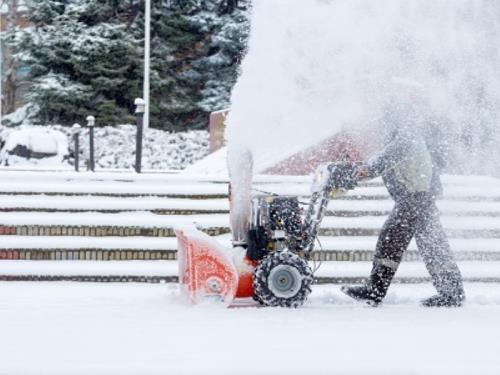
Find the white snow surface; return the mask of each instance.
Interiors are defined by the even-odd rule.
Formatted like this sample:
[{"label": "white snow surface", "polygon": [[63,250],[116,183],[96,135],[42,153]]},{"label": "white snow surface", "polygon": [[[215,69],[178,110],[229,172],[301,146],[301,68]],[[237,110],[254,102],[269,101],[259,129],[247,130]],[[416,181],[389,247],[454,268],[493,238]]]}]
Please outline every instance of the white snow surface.
[{"label": "white snow surface", "polygon": [[[147,237],[137,236],[123,237],[105,236],[101,237],[89,236],[26,236],[6,235],[0,237],[0,249],[105,249],[109,250],[116,249],[131,249],[152,250],[177,249],[177,241],[175,237]],[[227,241],[228,247],[231,242]]]},{"label": "white snow surface", "polygon": [[[173,227],[177,225],[195,224],[200,227],[229,227],[229,218],[227,214],[171,215],[158,215],[150,212],[138,211],[131,212],[109,213],[84,212],[76,213],[59,212],[55,213],[35,212],[4,212],[0,214],[0,224],[9,225],[52,225],[113,226],[162,227]],[[498,230],[500,226],[500,217],[464,217],[442,216],[441,220],[445,229],[464,230],[472,229],[483,230]],[[379,229],[385,221],[385,217],[379,216],[347,217],[338,217],[326,216],[322,222],[321,228],[362,228]]]},{"label": "white snow surface", "polygon": [[[228,190],[226,175],[181,174],[173,172],[161,173],[145,173],[140,175],[121,170],[116,172],[107,170],[96,173],[84,172],[76,173],[68,171],[46,171],[42,172],[30,171],[12,171],[0,168],[0,174],[5,172],[7,176],[0,187],[0,192],[7,192],[94,193],[117,194],[137,194],[141,195],[156,194],[175,194],[179,195],[194,194],[205,195],[209,194],[226,195]],[[444,185],[444,199],[459,199],[480,198],[488,200],[500,200],[500,179],[484,176],[454,176],[444,175],[443,179]],[[257,175],[254,179],[253,188],[277,194],[309,196],[312,180],[310,176],[279,176]],[[367,184],[362,184],[354,190],[348,192],[346,197],[363,197],[381,199],[388,198],[387,189],[377,181]]]},{"label": "white snow surface", "polygon": [[[25,208],[71,210],[151,210],[155,209],[174,210],[196,210],[209,212],[212,210],[229,211],[229,203],[226,198],[212,199],[167,198],[150,196],[128,197],[73,196],[49,195],[20,195],[16,196],[0,194],[0,208]],[[463,200],[443,200],[438,202],[438,207],[443,214],[472,215],[485,215],[500,216],[500,202],[478,202]],[[329,203],[328,209],[334,213],[338,211],[349,212],[379,212],[386,213],[390,211],[394,204],[392,200],[347,200],[337,199]]]},{"label": "white snow surface", "polygon": [[208,199],[198,200],[155,197],[110,197],[88,196],[62,196],[36,195],[21,195],[13,197],[12,195],[0,195],[0,207],[5,208],[26,208],[49,209],[94,210],[147,210],[151,209],[188,210],[199,210],[208,212],[211,210],[229,210],[229,204],[227,199]]},{"label": "white snow surface", "polygon": [[[206,156],[208,152],[208,131],[188,131],[175,133],[154,129],[148,129],[144,132],[143,147],[143,169],[169,170],[174,169],[179,170]],[[95,126],[95,160],[97,169],[108,168],[132,170],[135,162],[136,134],[138,128],[134,125],[125,124],[114,126]],[[63,133],[66,137],[66,154],[70,151],[74,153],[73,128],[56,125],[32,126],[27,119],[22,125],[11,127],[0,126],[0,140],[8,139],[9,135],[14,132],[20,131],[34,139],[40,131],[57,131]],[[50,168],[69,169],[73,168],[74,162],[72,156],[69,162],[60,162],[50,164],[36,163],[32,160],[18,160],[15,165],[16,168]],[[88,128],[82,128],[80,132],[80,170],[86,170],[89,148],[89,141]],[[26,111],[24,107],[18,113],[13,113],[8,118],[14,123],[22,117]]]},{"label": "white snow surface", "polygon": [[218,150],[195,162],[191,165],[186,168],[184,172],[188,173],[227,174],[227,147],[224,146]]},{"label": "white snow surface", "polygon": [[[148,196],[123,198],[119,197],[82,196],[22,195],[0,195],[0,206],[4,208],[19,208],[87,210],[147,210],[151,209],[190,210],[198,210],[202,211],[219,210],[229,211],[229,203],[226,198],[214,199],[202,199],[168,198]],[[489,215],[500,216],[500,202],[473,202],[465,200],[444,200],[438,202],[438,207],[443,214],[472,215]],[[392,209],[394,202],[388,199],[384,200],[349,200],[337,199],[328,203],[328,209],[333,212],[339,211],[348,212],[378,212],[387,213]]]},{"label": "white snow surface", "polygon": [[[137,260],[127,261],[73,261],[69,260],[59,261],[51,261],[1,260],[0,265],[0,274],[5,275],[64,275],[68,276],[81,275],[97,275],[108,276],[112,275],[161,276],[178,276],[178,262],[162,260],[144,261]],[[340,278],[349,277],[366,278],[370,273],[372,262],[350,262],[334,261],[332,262],[322,262],[320,268],[315,272],[315,276],[322,277],[333,277]],[[459,261],[457,263],[464,278],[473,278],[478,279],[491,278],[500,279],[500,261],[494,261],[480,262],[476,261]],[[395,278],[428,278],[429,275],[423,263],[419,261],[404,262],[401,263]],[[220,250],[220,254],[231,259],[229,263],[241,267],[241,252],[236,252],[231,248],[223,249],[220,245],[215,244]],[[211,241],[211,236],[201,239]],[[311,262],[311,268],[315,264]]]},{"label": "white snow surface", "polygon": [[338,286],[314,286],[312,295],[306,305],[300,309],[255,308],[252,302],[240,303],[240,308],[225,309],[214,306],[192,306],[180,297],[177,285],[54,283],[27,283],[10,282],[0,284],[0,354],[0,373],[12,375],[47,374],[60,375],[83,374],[311,374],[385,375],[402,374],[422,375],[465,374],[497,375],[500,368],[500,284],[466,284],[467,304],[461,309],[424,309],[417,302],[433,293],[431,285],[392,285],[384,305],[376,309],[353,301],[341,293]]},{"label": "white snow surface", "polygon": [[[157,250],[167,249],[172,250],[177,249],[177,241],[175,237],[143,237],[139,236],[127,237],[115,237],[111,236],[101,237],[73,236],[28,236],[2,235],[0,239],[0,249],[126,249]],[[343,250],[374,251],[377,240],[377,236],[344,236],[326,237],[320,236],[315,245],[315,250]],[[449,238],[450,244],[453,251],[472,252],[476,251],[487,252],[500,252],[500,241],[496,238]],[[231,245],[230,234],[216,236],[217,241],[230,249]],[[409,250],[417,250],[416,244],[414,240],[409,245]]]},{"label": "white snow surface", "polygon": [[[0,164],[5,165],[19,167],[27,164],[33,166],[45,168],[65,165],[69,156],[68,141],[66,137],[62,132],[56,130],[39,127],[38,128],[13,130],[9,132],[5,136],[5,143],[0,152]],[[40,159],[36,158],[27,159],[19,156],[9,154],[18,146],[23,146],[35,153],[41,153],[50,155],[52,156]],[[4,137],[5,132],[1,132],[1,137]]]},{"label": "white snow surface", "polygon": [[6,212],[0,214],[0,224],[19,225],[53,225],[86,226],[130,226],[135,227],[165,227],[172,228],[176,226],[194,224],[201,227],[215,227],[220,226],[229,227],[229,216],[225,214],[199,215],[157,215],[150,212],[136,211],[134,212],[114,213],[108,214],[91,212],[75,213],[54,213],[32,212]]}]

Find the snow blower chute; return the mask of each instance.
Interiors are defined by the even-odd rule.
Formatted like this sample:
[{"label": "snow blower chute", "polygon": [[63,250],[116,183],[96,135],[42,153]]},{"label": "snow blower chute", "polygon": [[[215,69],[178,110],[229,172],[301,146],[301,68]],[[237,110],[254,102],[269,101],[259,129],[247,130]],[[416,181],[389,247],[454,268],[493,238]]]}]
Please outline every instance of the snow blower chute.
[{"label": "snow blower chute", "polygon": [[308,263],[325,210],[330,199],[340,196],[357,185],[356,176],[356,163],[339,162],[321,165],[316,171],[310,199],[305,210],[301,209],[301,203],[297,196],[284,196],[269,194],[256,194],[251,197],[251,212],[247,230],[246,243],[236,245],[232,248],[225,248],[208,235],[194,228],[177,229],[179,268],[179,282],[183,291],[196,303],[209,299],[217,299],[228,305],[237,297],[252,297],[261,304],[269,306],[298,307],[304,303],[310,293],[313,280],[313,273]]}]

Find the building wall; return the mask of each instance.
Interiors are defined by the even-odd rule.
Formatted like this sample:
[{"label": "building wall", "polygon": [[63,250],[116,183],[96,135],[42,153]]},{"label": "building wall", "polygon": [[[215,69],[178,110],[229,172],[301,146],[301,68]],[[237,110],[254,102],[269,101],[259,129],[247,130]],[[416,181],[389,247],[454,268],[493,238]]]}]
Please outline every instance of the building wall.
[{"label": "building wall", "polygon": [[[4,114],[12,112],[25,104],[25,95],[29,88],[31,83],[27,80],[30,70],[29,66],[20,65],[12,60],[13,51],[2,42],[1,49],[2,62],[1,77],[2,84],[1,87],[1,94],[2,100],[1,113]],[[15,19],[16,21],[15,26],[23,28],[28,27],[29,23],[27,19],[27,9],[24,1],[18,1],[18,5]],[[0,28],[2,32],[8,31],[9,23],[9,10],[5,5],[1,8],[0,19]],[[14,72],[11,71],[12,64],[14,64]]]}]

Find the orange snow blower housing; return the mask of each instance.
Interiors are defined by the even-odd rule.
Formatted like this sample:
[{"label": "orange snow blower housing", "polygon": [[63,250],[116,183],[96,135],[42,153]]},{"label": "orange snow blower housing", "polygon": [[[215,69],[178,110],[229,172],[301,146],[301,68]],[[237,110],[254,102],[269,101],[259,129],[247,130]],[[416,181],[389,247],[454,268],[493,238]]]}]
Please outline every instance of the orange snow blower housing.
[{"label": "orange snow blower housing", "polygon": [[357,182],[355,178],[357,164],[350,162],[323,164],[317,169],[312,187],[310,202],[302,209],[298,197],[267,194],[254,195],[251,199],[250,221],[247,229],[246,242],[227,248],[223,246],[213,238],[193,227],[175,229],[178,245],[179,281],[182,290],[193,302],[198,303],[208,300],[218,300],[229,306],[236,297],[250,297],[264,305],[272,306],[295,307],[302,306],[310,293],[314,275],[308,263],[327,204],[332,197],[336,197],[355,187]]},{"label": "orange snow blower housing", "polygon": [[238,268],[233,258],[233,249],[227,249],[209,236],[193,227],[176,229],[175,231],[178,243],[179,282],[184,293],[188,295],[193,302],[200,303],[204,300],[211,297],[222,299],[225,304],[229,305],[235,297],[253,297],[253,273],[255,269],[256,263],[245,257],[241,261]]}]

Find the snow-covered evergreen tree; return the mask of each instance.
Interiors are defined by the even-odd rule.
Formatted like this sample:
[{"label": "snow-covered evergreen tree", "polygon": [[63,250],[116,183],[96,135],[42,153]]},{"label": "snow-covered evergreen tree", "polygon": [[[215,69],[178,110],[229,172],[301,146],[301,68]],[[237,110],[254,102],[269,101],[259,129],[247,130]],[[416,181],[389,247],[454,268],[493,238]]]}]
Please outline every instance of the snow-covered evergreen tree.
[{"label": "snow-covered evergreen tree", "polygon": [[195,65],[198,70],[205,72],[205,80],[201,95],[200,108],[204,111],[209,112],[226,108],[230,106],[229,102],[231,90],[236,81],[239,63],[243,56],[249,31],[249,0],[241,1],[229,0],[222,4],[217,4],[218,8],[218,16],[215,20],[214,29],[211,34],[210,42],[208,46],[208,54],[197,61]]},{"label": "snow-covered evergreen tree", "polygon": [[128,31],[125,24],[117,19],[117,15],[125,10],[109,1],[101,0],[33,0],[31,4],[31,13],[30,20],[34,26],[19,32],[20,59],[31,66],[33,84],[28,98],[40,108],[37,117],[41,123],[54,122],[69,124],[80,120],[90,113],[96,114],[101,123],[110,124],[131,120],[134,98],[140,95],[141,60],[137,50],[137,43]]},{"label": "snow-covered evergreen tree", "polygon": [[[132,121],[134,97],[142,96],[144,25],[144,0],[32,0],[30,17],[33,27],[18,32],[19,59],[31,67],[33,84],[28,99],[38,107],[38,119],[40,123],[54,123],[71,124],[91,113],[95,114],[100,124],[114,124]],[[247,16],[250,0],[156,0],[152,2],[151,47],[151,110],[150,121],[152,126],[170,130],[206,127],[209,111],[228,107],[231,89],[236,79],[238,64],[244,50],[249,21]]]},{"label": "snow-covered evergreen tree", "polygon": [[[152,13],[153,19],[151,29],[152,34],[151,124],[169,129],[196,128],[206,128],[209,111],[226,108],[229,104],[230,93],[236,79],[238,64],[245,48],[249,25],[248,11],[250,0],[233,1],[209,0],[164,0],[154,2]],[[136,30],[144,29],[141,21]]]}]

